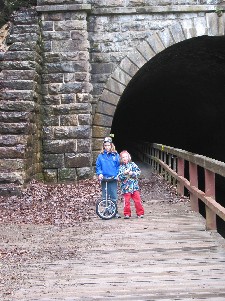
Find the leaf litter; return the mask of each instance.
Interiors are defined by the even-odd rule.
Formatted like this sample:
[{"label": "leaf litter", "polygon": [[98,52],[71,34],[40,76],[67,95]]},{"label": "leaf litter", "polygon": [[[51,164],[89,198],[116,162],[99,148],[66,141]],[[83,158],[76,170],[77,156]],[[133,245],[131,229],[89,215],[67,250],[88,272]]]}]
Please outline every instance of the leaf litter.
[{"label": "leaf litter", "polygon": [[[26,276],[21,274],[20,266],[30,262],[61,260],[66,260],[77,256],[77,246],[82,242],[78,240],[77,234],[77,229],[79,229],[79,235],[83,233],[85,238],[85,231],[91,232],[92,225],[88,223],[96,219],[95,206],[96,201],[101,198],[101,187],[96,178],[78,181],[77,183],[51,185],[33,180],[24,188],[20,196],[0,197],[0,227],[2,244],[0,246],[0,285],[1,291],[0,296],[6,300],[10,300],[14,290],[18,287]],[[140,190],[143,202],[155,200],[172,203],[188,201],[187,197],[181,197],[177,195],[175,187],[167,182],[161,175],[151,173],[151,176],[147,178],[140,178],[139,182]],[[67,231],[67,235],[65,241],[61,241],[60,231]],[[118,191],[119,199],[118,201],[120,208],[123,201],[119,187]],[[39,234],[40,242],[36,242],[38,236],[37,233],[41,229],[37,227],[42,227],[41,230],[45,234]],[[85,246],[87,249],[89,244],[86,240]],[[13,241],[17,235],[17,240]]]}]

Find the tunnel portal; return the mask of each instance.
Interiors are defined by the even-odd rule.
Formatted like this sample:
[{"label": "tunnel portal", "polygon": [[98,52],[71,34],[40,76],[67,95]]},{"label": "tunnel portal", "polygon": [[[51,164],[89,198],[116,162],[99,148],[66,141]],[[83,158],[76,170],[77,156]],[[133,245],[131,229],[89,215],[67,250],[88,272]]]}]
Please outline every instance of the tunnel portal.
[{"label": "tunnel portal", "polygon": [[203,36],[201,37],[193,38],[176,44],[166,49],[155,56],[138,71],[129,83],[121,97],[114,115],[111,133],[115,134],[114,141],[119,152],[126,147],[132,154],[132,147],[140,140],[164,144],[207,156],[225,162],[225,143],[224,139],[225,121],[225,101],[224,97],[225,87],[225,37],[215,37]]}]

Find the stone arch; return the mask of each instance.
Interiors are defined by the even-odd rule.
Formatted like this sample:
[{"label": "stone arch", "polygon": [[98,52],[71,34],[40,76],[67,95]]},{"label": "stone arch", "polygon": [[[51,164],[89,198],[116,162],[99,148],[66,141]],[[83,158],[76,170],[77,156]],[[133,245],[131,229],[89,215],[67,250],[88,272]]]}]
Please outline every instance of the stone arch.
[{"label": "stone arch", "polygon": [[191,38],[197,37],[205,35],[212,36],[223,36],[225,33],[225,14],[209,13],[196,18],[179,20],[173,25],[168,27],[163,30],[155,32],[145,41],[143,42],[125,57],[122,60],[118,66],[113,72],[108,80],[102,93],[98,101],[93,121],[93,155],[97,154],[101,147],[102,139],[110,134],[114,114],[118,103],[122,94],[132,77],[137,73],[140,68],[157,54],[169,47],[175,44]]}]

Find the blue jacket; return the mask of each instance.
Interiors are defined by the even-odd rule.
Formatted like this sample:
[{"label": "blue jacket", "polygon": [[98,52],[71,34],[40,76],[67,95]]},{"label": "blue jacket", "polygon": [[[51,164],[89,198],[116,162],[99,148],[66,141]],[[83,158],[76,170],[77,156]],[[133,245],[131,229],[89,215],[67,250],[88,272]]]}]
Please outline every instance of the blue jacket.
[{"label": "blue jacket", "polygon": [[120,163],[120,161],[118,153],[114,152],[111,152],[107,153],[105,149],[104,152],[104,153],[99,154],[96,161],[96,171],[97,175],[103,174],[104,177],[110,177],[112,176],[117,177],[119,169]]}]

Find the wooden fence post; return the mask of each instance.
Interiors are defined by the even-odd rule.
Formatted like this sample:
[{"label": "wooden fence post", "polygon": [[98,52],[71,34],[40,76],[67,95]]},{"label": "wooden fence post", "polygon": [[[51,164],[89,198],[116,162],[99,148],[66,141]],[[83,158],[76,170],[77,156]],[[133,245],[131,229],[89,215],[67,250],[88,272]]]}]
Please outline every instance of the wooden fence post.
[{"label": "wooden fence post", "polygon": [[[180,176],[184,177],[184,160],[182,158],[178,158],[177,165],[177,170],[178,168],[177,172],[178,176]],[[182,183],[178,180],[177,187],[177,191],[179,195],[184,195],[184,184]]]},{"label": "wooden fence post", "polygon": [[[189,162],[189,169],[190,185],[195,187],[198,188],[198,178],[197,165],[191,162]],[[199,205],[197,196],[190,192],[190,201],[191,207],[193,211],[199,212]]]},{"label": "wooden fence post", "polygon": [[[215,199],[215,173],[212,172],[208,170],[205,170],[205,195],[211,197]],[[208,206],[205,206],[206,210],[206,229],[209,230],[216,230],[217,228],[216,217],[216,213],[211,210]]]}]

